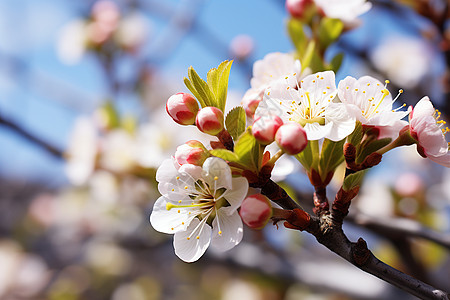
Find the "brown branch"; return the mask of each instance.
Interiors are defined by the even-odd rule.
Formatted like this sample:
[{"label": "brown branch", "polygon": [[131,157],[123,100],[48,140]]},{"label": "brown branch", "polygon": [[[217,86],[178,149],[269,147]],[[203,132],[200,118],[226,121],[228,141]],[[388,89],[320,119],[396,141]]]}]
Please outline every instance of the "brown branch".
[{"label": "brown branch", "polygon": [[63,151],[55,147],[33,135],[30,133],[25,129],[21,127],[17,124],[10,120],[8,120],[0,116],[0,125],[2,125],[8,128],[22,137],[40,147],[52,155],[57,158],[63,158]]},{"label": "brown branch", "polygon": [[330,226],[332,222],[323,216],[319,218],[311,216],[310,225],[306,230],[315,236],[317,241],[338,255],[362,270],[379,278],[405,291],[422,299],[449,299],[450,295],[400,271],[384,263],[374,256],[368,248],[366,242],[361,238],[355,243],[350,242],[340,227]]},{"label": "brown branch", "polygon": [[419,223],[410,219],[400,218],[373,217],[362,212],[352,213],[346,219],[353,223],[362,226],[382,235],[387,235],[385,234],[412,237],[421,238],[435,243],[450,250],[450,235],[443,234],[432,230],[425,227]]},{"label": "brown branch", "polygon": [[301,208],[300,205],[289,196],[286,191],[273,181],[269,179],[264,186],[261,187],[261,194],[265,195],[266,196],[272,201],[281,206],[282,208],[287,209],[292,209]]}]

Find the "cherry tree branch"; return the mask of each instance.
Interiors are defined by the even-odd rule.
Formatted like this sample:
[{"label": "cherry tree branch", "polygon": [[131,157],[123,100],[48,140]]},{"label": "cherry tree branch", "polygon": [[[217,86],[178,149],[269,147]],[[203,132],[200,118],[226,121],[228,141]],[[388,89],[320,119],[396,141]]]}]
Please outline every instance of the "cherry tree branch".
[{"label": "cherry tree branch", "polygon": [[[376,258],[368,248],[366,242],[360,237],[356,243],[349,241],[343,230],[340,222],[335,222],[331,213],[324,213],[317,217],[302,211],[302,214],[292,214],[292,217],[308,215],[308,224],[302,228],[295,224],[305,224],[305,219],[301,220],[297,223],[293,220],[288,220],[287,227],[292,228],[296,227],[300,230],[303,230],[315,236],[317,241],[326,247],[330,250],[360,269],[381,279],[409,293],[422,299],[449,299],[449,294],[419,280],[396,269],[388,265]],[[292,209],[292,203],[289,199],[295,202],[288,196],[290,199],[283,198],[284,201],[274,201],[285,209],[295,212],[298,208]],[[275,183],[271,181],[272,190],[276,190],[275,186],[279,186]],[[277,194],[265,194],[270,198]]]},{"label": "cherry tree branch", "polygon": [[62,159],[64,154],[63,151],[44,141],[28,132],[28,131],[21,127],[17,124],[10,120],[5,119],[4,117],[0,116],[0,125],[4,126],[8,128],[17,134],[36,145],[48,152],[50,154],[57,158]]}]

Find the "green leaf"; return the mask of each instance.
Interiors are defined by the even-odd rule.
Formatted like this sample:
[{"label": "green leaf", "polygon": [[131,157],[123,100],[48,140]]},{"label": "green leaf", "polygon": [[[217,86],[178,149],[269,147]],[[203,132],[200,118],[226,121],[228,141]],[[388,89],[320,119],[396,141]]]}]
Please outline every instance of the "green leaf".
[{"label": "green leaf", "polygon": [[357,164],[362,163],[367,156],[372,153],[375,152],[389,144],[392,140],[391,138],[384,138],[382,139],[378,139],[373,141],[367,145],[365,145],[361,148],[361,152],[357,157],[356,162]]},{"label": "green leaf", "polygon": [[345,139],[337,142],[334,142],[328,139],[324,139],[324,141],[322,145],[322,149],[320,158],[319,163],[319,172],[321,176],[322,180],[324,180],[329,172],[333,171],[342,163],[344,159],[343,152],[343,146],[345,142]]},{"label": "green leaf", "polygon": [[229,111],[229,112],[226,117],[225,123],[227,130],[235,141],[236,141],[241,134],[245,131],[246,122],[246,118],[245,111],[242,106],[238,106]]},{"label": "green leaf", "polygon": [[367,170],[363,170],[349,175],[345,177],[342,187],[344,191],[348,192],[349,191],[355,187],[360,186],[365,174]]},{"label": "green leaf", "polygon": [[304,150],[295,156],[298,161],[299,161],[308,173],[313,164],[314,159],[311,143],[311,141],[308,141],[308,143]]},{"label": "green leaf", "polygon": [[208,72],[207,77],[207,83],[215,98],[216,107],[224,111],[226,102],[228,85],[229,74],[231,69],[232,61],[226,60],[220,64],[217,68],[213,68]]},{"label": "green leaf", "polygon": [[362,124],[360,121],[356,121],[355,129],[354,130],[347,138],[347,142],[351,144],[356,147],[357,146],[360,144],[363,137],[363,129]]},{"label": "green leaf", "polygon": [[239,162],[243,165],[247,166],[250,169],[254,171],[258,171],[260,167],[262,155],[262,149],[259,144],[254,137],[251,132],[250,126],[243,134],[241,134],[234,147],[234,152],[239,158]]},{"label": "green leaf", "polygon": [[105,118],[106,126],[111,129],[116,128],[120,126],[120,117],[118,112],[113,102],[109,101],[108,101],[101,107],[100,111],[103,115]]},{"label": "green leaf", "polygon": [[287,27],[288,33],[300,57],[303,57],[305,53],[306,47],[308,42],[308,38],[304,31],[304,27],[303,29],[304,23],[299,20],[294,18],[290,18],[287,23]]},{"label": "green leaf", "polygon": [[336,73],[338,72],[341,65],[344,57],[344,53],[339,53],[333,57],[330,63],[330,69],[334,71]]},{"label": "green leaf", "polygon": [[344,26],[343,22],[339,19],[336,19],[324,17],[321,21],[319,25],[319,42],[322,50],[323,49],[327,49],[327,47],[331,44],[339,37],[342,32]]},{"label": "green leaf", "polygon": [[198,94],[198,100],[202,103],[201,98],[206,106],[211,106],[218,107],[217,102],[213,93],[207,83],[202,79],[200,77],[193,68],[191,65],[188,70],[189,79],[191,83],[197,92]]},{"label": "green leaf", "polygon": [[311,62],[312,62],[315,51],[315,47],[316,45],[314,41],[313,40],[309,42],[306,48],[305,52],[300,61],[301,61],[302,67],[302,71],[306,69],[308,67],[310,67]]},{"label": "green leaf", "polygon": [[234,162],[239,162],[239,157],[233,152],[229,150],[223,149],[212,149],[214,150],[210,150],[211,155],[221,158],[227,161]]},{"label": "green leaf", "polygon": [[196,98],[199,102],[202,108],[207,106],[203,99],[197,91],[191,82],[188,78],[184,77],[184,82],[186,86]]}]

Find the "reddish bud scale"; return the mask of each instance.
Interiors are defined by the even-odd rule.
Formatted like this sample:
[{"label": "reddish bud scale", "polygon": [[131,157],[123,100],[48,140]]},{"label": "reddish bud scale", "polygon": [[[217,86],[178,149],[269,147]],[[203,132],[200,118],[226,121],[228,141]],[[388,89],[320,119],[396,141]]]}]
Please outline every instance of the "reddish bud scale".
[{"label": "reddish bud scale", "polygon": [[270,116],[265,116],[257,118],[254,122],[252,128],[252,133],[257,141],[261,144],[266,145],[271,143],[274,141],[276,133],[281,126],[283,125],[283,121],[277,116],[274,115]]},{"label": "reddish bud scale", "polygon": [[197,114],[199,110],[199,106],[197,101],[192,95],[185,93],[178,93],[171,96],[168,100],[166,104],[166,111],[172,118],[176,123],[183,125],[190,125],[194,124]]},{"label": "reddish bud scale", "polygon": [[240,211],[240,215],[244,223],[251,228],[256,229],[261,229],[267,224],[270,219],[272,215],[272,208],[269,199],[261,194],[256,194],[245,198],[241,205]]},{"label": "reddish bud scale", "polygon": [[276,133],[275,139],[279,147],[286,153],[290,155],[294,155],[299,153],[304,150],[308,142],[306,132],[300,124],[293,122],[287,123],[281,126]]},{"label": "reddish bud scale", "polygon": [[290,15],[295,18],[301,18],[304,16],[305,12],[310,5],[313,4],[313,0],[287,0],[286,3],[286,8]]},{"label": "reddish bud scale", "polygon": [[223,129],[224,117],[223,112],[219,109],[215,107],[205,107],[200,110],[197,115],[195,122],[199,130],[207,134],[216,135],[220,133]]}]

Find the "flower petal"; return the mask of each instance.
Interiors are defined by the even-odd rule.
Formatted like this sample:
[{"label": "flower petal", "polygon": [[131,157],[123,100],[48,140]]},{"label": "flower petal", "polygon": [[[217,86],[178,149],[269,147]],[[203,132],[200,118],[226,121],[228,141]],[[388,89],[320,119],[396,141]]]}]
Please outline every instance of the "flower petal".
[{"label": "flower petal", "polygon": [[436,121],[433,116],[425,116],[419,120],[416,124],[414,130],[418,135],[419,144],[425,148],[426,155],[437,156],[445,155],[448,151],[448,145],[444,135],[442,133],[441,129],[436,125]]},{"label": "flower petal", "polygon": [[326,136],[329,139],[333,141],[339,141],[343,139],[353,132],[356,124],[356,119],[350,116],[347,111],[344,104],[340,103],[332,103],[326,108],[325,115],[325,120],[333,124],[330,131]]},{"label": "flower petal", "polygon": [[411,114],[411,119],[414,115],[414,118],[422,118],[428,116],[433,116],[435,112],[435,110],[429,98],[430,97],[425,96],[416,104],[412,113]]},{"label": "flower petal", "polygon": [[173,158],[169,158],[164,160],[158,169],[156,175],[156,180],[159,182],[167,182],[171,180],[172,178],[176,177],[178,172],[176,167],[175,166],[175,162]]},{"label": "flower petal", "polygon": [[193,262],[197,260],[204,254],[208,247],[210,243],[211,239],[211,228],[208,224],[204,223],[200,224],[199,219],[195,218],[189,225],[186,231],[180,231],[175,234],[173,243],[176,255],[181,259],[186,262]]},{"label": "flower petal", "polygon": [[248,187],[249,187],[247,179],[243,177],[239,177],[237,178],[233,178],[232,181],[232,189],[227,189],[223,195],[222,197],[224,197],[230,204],[232,209],[228,210],[230,214],[235,212],[239,207],[246,196],[248,192]]},{"label": "flower petal", "polygon": [[450,168],[450,153],[445,154],[447,155],[436,156],[432,156],[432,155],[427,156],[428,158],[437,163],[448,168]]},{"label": "flower petal", "polygon": [[179,231],[184,231],[192,220],[194,216],[189,215],[182,210],[179,214],[176,209],[167,210],[166,206],[169,201],[163,196],[158,198],[154,205],[153,210],[150,216],[150,222],[153,228],[158,231],[164,233],[173,234]]},{"label": "flower petal", "polygon": [[217,189],[223,187],[227,189],[232,189],[232,177],[231,170],[227,163],[222,159],[215,157],[211,157],[206,159],[203,165],[203,169],[206,174],[204,177],[210,187],[214,187]]},{"label": "flower petal", "polygon": [[[230,215],[231,207],[223,207],[218,210],[215,218],[213,221],[213,226],[212,241],[211,246],[220,251],[226,251],[230,249],[239,244],[242,239],[243,235],[243,226],[242,221],[236,210]],[[221,234],[218,232],[221,231]]]},{"label": "flower petal", "polygon": [[306,123],[304,127],[305,130],[307,134],[307,139],[310,140],[318,140],[324,137],[329,134],[333,125],[332,123],[328,123],[324,125],[320,125],[320,124],[316,122],[317,123]]}]

